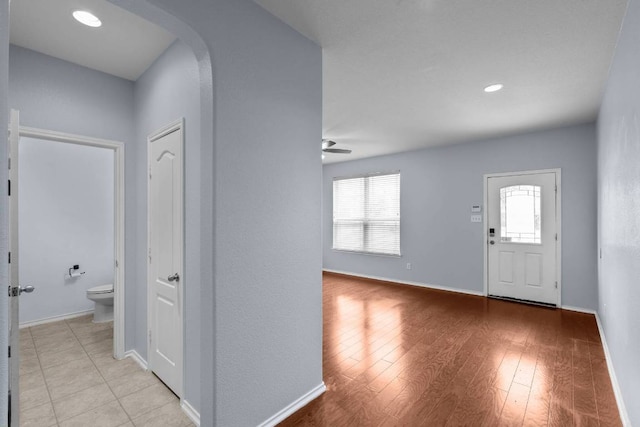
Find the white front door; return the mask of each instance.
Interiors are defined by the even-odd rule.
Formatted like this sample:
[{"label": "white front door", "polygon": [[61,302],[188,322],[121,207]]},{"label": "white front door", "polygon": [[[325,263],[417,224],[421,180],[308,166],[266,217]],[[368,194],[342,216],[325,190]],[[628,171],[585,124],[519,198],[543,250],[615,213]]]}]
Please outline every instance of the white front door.
[{"label": "white front door", "polygon": [[150,350],[149,363],[152,371],[179,396],[181,397],[183,380],[183,199],[183,129],[182,122],[149,137],[149,346]]},{"label": "white front door", "polygon": [[558,229],[557,204],[557,172],[546,172],[544,173],[526,173],[492,177],[487,177],[487,195],[488,295],[556,305],[558,301],[557,274],[556,266]]}]

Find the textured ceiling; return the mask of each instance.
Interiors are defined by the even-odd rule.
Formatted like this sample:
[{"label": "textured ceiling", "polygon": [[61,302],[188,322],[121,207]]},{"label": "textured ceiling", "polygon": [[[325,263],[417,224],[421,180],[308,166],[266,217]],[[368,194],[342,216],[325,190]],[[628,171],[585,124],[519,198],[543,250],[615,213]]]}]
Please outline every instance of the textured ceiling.
[{"label": "textured ceiling", "polygon": [[[175,39],[173,35],[159,27],[104,0],[11,0],[10,43],[126,79],[135,81]],[[72,16],[72,12],[79,9],[92,12],[103,22],[102,28],[91,28],[78,23]]]},{"label": "textured ceiling", "polygon": [[[352,155],[327,154],[325,162],[347,160],[567,125],[595,120],[627,0],[408,0],[255,0],[263,7],[323,47],[323,137],[337,141],[337,148],[353,149]],[[495,82],[504,83],[504,90],[491,94],[483,93],[483,87]]]}]

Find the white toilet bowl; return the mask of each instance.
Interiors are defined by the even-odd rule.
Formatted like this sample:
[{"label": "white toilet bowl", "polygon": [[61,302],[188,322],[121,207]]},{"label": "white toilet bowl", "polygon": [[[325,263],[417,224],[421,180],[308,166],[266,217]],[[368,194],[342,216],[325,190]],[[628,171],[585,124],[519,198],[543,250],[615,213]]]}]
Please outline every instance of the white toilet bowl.
[{"label": "white toilet bowl", "polygon": [[113,311],[114,297],[113,284],[102,285],[94,287],[87,290],[87,298],[95,302],[94,316],[93,321],[95,323],[101,323],[111,321],[113,320]]}]

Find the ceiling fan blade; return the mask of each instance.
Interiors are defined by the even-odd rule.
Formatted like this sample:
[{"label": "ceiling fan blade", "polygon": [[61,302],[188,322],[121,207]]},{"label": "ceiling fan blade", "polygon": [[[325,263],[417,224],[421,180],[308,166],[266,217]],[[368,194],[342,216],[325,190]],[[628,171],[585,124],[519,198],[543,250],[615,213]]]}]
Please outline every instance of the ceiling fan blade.
[{"label": "ceiling fan blade", "polygon": [[329,140],[323,140],[322,143],[322,148],[325,149],[326,149],[335,145],[336,143],[336,142]]},{"label": "ceiling fan blade", "polygon": [[352,152],[352,150],[346,149],[337,149],[328,148],[321,150],[324,152],[333,153],[348,154]]}]

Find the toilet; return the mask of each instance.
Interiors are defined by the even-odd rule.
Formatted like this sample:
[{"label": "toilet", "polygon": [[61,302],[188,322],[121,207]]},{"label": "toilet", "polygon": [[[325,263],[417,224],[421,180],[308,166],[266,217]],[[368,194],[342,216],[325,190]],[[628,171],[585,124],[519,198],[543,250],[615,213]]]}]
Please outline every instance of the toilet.
[{"label": "toilet", "polygon": [[94,312],[93,323],[100,323],[113,321],[113,313],[114,295],[113,284],[107,284],[94,287],[87,290],[87,298],[95,302],[95,307]]}]

